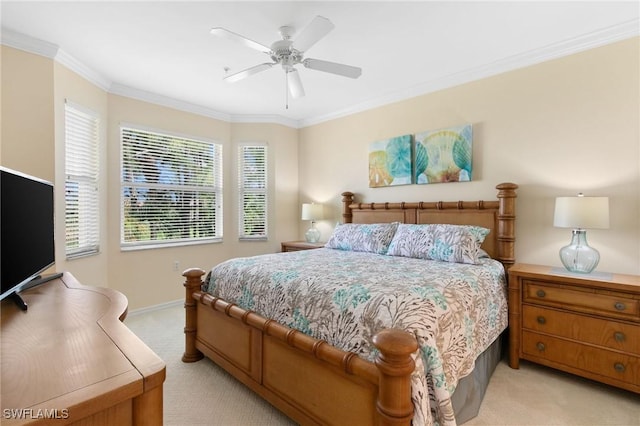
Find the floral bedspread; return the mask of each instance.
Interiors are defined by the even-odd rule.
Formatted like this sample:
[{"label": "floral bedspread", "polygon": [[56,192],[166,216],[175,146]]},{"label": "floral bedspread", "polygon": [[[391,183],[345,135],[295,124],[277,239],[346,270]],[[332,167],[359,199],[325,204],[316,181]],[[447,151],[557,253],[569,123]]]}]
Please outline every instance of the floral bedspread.
[{"label": "floral bedspread", "polygon": [[498,261],[485,258],[477,265],[444,262],[323,248],[231,259],[212,268],[206,288],[211,294],[289,326],[346,351],[352,351],[371,361],[375,356],[375,348],[371,342],[373,335],[383,329],[392,327],[406,329],[418,338],[419,349],[415,355],[416,369],[412,378],[412,399],[415,406],[413,425],[456,425],[451,398],[459,379],[473,371],[475,360],[507,326],[507,293],[504,269]]}]

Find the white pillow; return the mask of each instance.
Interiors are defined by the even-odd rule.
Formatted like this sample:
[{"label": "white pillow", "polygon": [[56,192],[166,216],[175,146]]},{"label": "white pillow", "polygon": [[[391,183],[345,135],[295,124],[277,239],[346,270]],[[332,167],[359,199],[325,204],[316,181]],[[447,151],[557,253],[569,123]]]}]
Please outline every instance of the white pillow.
[{"label": "white pillow", "polygon": [[397,221],[392,223],[364,224],[355,224],[349,223],[336,225],[332,235],[324,247],[336,249],[382,254],[386,254],[389,246],[399,224]]},{"label": "white pillow", "polygon": [[394,256],[400,256],[457,263],[477,264],[482,252],[480,246],[490,231],[489,229],[475,226],[463,225],[435,224],[400,224],[386,254]]}]

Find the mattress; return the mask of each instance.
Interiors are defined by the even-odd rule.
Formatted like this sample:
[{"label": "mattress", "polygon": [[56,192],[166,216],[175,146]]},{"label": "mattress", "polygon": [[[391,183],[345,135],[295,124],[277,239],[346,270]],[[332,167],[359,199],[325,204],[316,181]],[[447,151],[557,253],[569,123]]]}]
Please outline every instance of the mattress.
[{"label": "mattress", "polygon": [[494,342],[507,325],[507,293],[504,269],[501,263],[487,257],[481,258],[477,264],[464,264],[325,248],[311,250],[281,253],[231,259],[216,266],[211,270],[205,284],[205,290],[215,296],[329,343],[343,350],[353,352],[368,360],[375,359],[376,349],[371,342],[373,335],[385,328],[401,328],[415,335],[420,347],[414,356],[416,368],[412,376],[412,397],[414,405],[413,425],[456,425],[452,397],[460,379],[470,374],[479,355]]}]

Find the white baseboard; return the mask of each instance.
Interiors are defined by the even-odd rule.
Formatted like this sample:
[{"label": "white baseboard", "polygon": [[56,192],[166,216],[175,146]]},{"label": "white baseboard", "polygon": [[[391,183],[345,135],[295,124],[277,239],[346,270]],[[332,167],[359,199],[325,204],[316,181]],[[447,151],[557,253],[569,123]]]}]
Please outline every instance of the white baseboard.
[{"label": "white baseboard", "polygon": [[135,316],[142,314],[149,313],[155,311],[164,309],[181,305],[184,303],[184,299],[180,299],[168,302],[151,306],[135,309],[128,312],[128,317]]}]

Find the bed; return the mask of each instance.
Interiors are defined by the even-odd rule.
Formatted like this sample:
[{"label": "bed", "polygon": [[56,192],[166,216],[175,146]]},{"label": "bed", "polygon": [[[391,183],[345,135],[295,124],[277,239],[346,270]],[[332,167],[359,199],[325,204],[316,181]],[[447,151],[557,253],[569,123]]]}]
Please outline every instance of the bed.
[{"label": "bed", "polygon": [[[439,322],[425,325],[390,314],[389,305],[414,304],[415,300],[378,283],[369,288],[353,281],[355,277],[367,282],[375,279],[376,269],[394,271],[399,285],[422,288],[409,282],[417,275],[432,275],[434,285],[444,285],[436,294],[456,293],[444,283],[454,279],[441,270],[419,273],[412,269],[428,263],[453,271],[455,262],[426,261],[403,255],[393,256],[373,250],[344,250],[335,231],[328,248],[228,260],[207,272],[196,267],[185,271],[185,343],[184,362],[194,362],[206,356],[300,424],[400,425],[419,424],[451,425],[464,422],[476,414],[490,376],[500,357],[501,333],[506,326],[506,272],[515,261],[515,203],[517,184],[497,184],[497,200],[399,203],[357,203],[353,193],[343,192],[343,224],[353,224],[335,229],[386,229],[395,226],[391,234],[397,236],[398,230],[449,229],[445,224],[490,230],[476,241],[482,248],[474,260],[454,267],[464,282],[476,275],[491,276],[503,283],[488,295],[460,302],[483,317],[475,319],[460,313],[452,295],[440,301],[435,297],[426,297],[433,304],[453,309],[454,314],[436,310],[430,314]],[[319,271],[332,271],[325,279],[337,286],[326,293],[350,315],[351,321],[332,317],[332,312],[305,304],[303,291],[282,290],[283,283],[290,281],[295,288],[315,289],[320,275]],[[257,271],[268,267],[256,264],[264,259],[269,268],[294,265],[293,269],[268,269],[269,281],[282,291],[276,296],[256,292],[262,288]],[[462,337],[448,334],[442,337],[433,330],[441,328],[443,317],[462,330]],[[480,323],[482,342],[470,344],[471,324]],[[355,330],[352,320],[356,314],[366,318],[363,329]],[[456,351],[442,350],[432,358],[429,347],[442,348],[443,340]],[[401,295],[402,299],[385,299],[386,303],[370,303],[391,293]],[[293,298],[301,311],[285,313]],[[382,319],[373,316],[371,305],[386,313]],[[235,289],[226,281],[241,280],[245,287]],[[455,367],[437,364],[444,358],[454,360]],[[323,267],[326,258],[343,266]],[[385,250],[402,246],[392,238]],[[460,355],[462,346],[470,346],[469,355]],[[326,307],[327,302],[314,296],[318,304]],[[343,284],[339,278],[348,276],[352,279]],[[481,287],[474,282],[468,288]],[[318,310],[314,319],[310,312]],[[265,303],[270,297],[275,303]],[[365,276],[370,270],[374,277]]]}]

